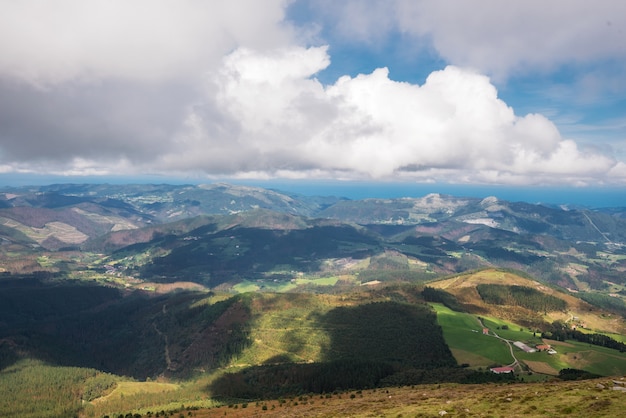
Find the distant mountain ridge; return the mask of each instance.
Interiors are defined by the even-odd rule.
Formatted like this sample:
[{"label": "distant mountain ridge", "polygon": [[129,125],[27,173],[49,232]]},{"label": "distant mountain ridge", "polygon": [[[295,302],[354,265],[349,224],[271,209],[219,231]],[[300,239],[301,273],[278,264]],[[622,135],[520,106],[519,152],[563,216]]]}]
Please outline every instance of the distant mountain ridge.
[{"label": "distant mountain ridge", "polygon": [[[337,197],[312,197],[254,187],[218,183],[207,185],[144,185],[68,184],[0,189],[0,252],[29,251],[92,251],[109,254],[116,261],[120,255],[142,254],[141,265],[133,263],[134,274],[162,281],[188,280],[215,286],[231,278],[262,277],[293,271],[313,272],[335,266],[365,265],[369,269],[418,271],[424,274],[448,274],[478,267],[497,266],[523,270],[543,279],[572,289],[591,288],[606,289],[613,283],[626,282],[622,273],[626,271],[626,209],[612,208],[608,210],[567,209],[520,202],[508,202],[495,197],[477,198],[432,194],[415,198],[351,200]],[[230,248],[225,239],[237,245]]]},{"label": "distant mountain ridge", "polygon": [[320,210],[335,203],[340,198],[328,197],[306,197],[255,187],[232,185],[221,183],[203,185],[148,185],[68,184],[0,189],[0,193],[4,192],[4,200],[0,195],[0,205],[5,207],[20,206],[27,206],[51,208],[81,203],[87,201],[110,206],[123,203],[157,220],[170,221],[202,214],[230,214],[260,208],[312,217]]},{"label": "distant mountain ridge", "polygon": [[483,224],[494,228],[520,233],[548,233],[568,239],[578,239],[581,234],[592,235],[599,241],[626,242],[624,215],[626,208],[616,208],[589,210],[583,209],[566,210],[561,208],[518,202],[508,202],[492,196],[486,198],[458,197],[433,193],[422,197],[389,199],[372,198],[357,200],[327,196],[307,196],[254,187],[216,183],[205,185],[152,185],[64,184],[0,189],[0,210],[9,215],[12,208],[32,208],[56,210],[84,207],[98,214],[111,214],[128,219],[137,227],[156,222],[164,223],[201,215],[235,214],[256,209],[266,209],[277,212],[309,217],[328,218],[362,224],[421,224],[453,220],[473,224]]}]

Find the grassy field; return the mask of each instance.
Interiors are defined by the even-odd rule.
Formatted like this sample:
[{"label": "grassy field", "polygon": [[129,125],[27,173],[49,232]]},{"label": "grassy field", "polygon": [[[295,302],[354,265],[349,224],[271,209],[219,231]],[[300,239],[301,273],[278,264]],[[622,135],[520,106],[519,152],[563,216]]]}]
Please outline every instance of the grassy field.
[{"label": "grassy field", "polygon": [[296,288],[295,284],[288,281],[279,281],[275,282],[271,280],[257,280],[253,281],[249,280],[244,280],[237,284],[232,287],[233,291],[240,293],[255,292],[261,290],[271,292],[285,292]]},{"label": "grassy field", "polygon": [[[303,277],[294,279],[289,281],[268,279],[250,280],[243,280],[232,287],[235,292],[241,293],[261,291],[282,293],[291,291],[299,287],[309,286],[310,287],[328,287],[336,285],[340,278],[336,276],[331,276],[327,277]],[[349,277],[354,280],[352,276]]]},{"label": "grassy field", "polygon": [[[118,382],[116,389],[104,397],[82,405],[81,417],[98,418],[106,415],[115,416],[131,413],[146,417],[164,410],[168,416],[217,417],[309,417],[313,416],[324,417],[344,416],[363,417],[437,416],[444,410],[448,416],[491,416],[495,417],[526,416],[614,417],[623,414],[624,392],[611,390],[613,384],[610,378],[568,382],[518,383],[479,385],[437,384],[338,392],[320,395],[309,394],[284,398],[255,401],[249,400],[235,400],[225,403],[218,403],[211,399],[206,389],[212,377],[203,378],[182,384],[154,382]],[[72,389],[68,392],[64,382],[68,382],[67,377],[76,373],[76,369],[51,368],[41,364],[27,364],[6,371],[24,373],[23,366],[30,370],[27,374],[35,378],[36,374],[53,372],[59,375],[60,393],[74,393],[79,387],[79,382],[91,372],[71,380]],[[24,401],[24,408],[17,409],[13,402],[10,410],[4,410],[3,416],[27,417],[60,416],[74,416],[70,410],[65,410],[68,415],[58,415],[60,409],[51,409],[51,415],[42,414],[41,409],[29,411],[36,403]],[[39,390],[37,397],[41,402],[43,394]],[[81,404],[75,404],[74,408],[77,412]],[[561,346],[570,349],[578,349],[570,346]]]},{"label": "grassy field", "polygon": [[[120,381],[112,392],[83,405],[83,414],[87,417],[100,417],[113,412],[129,409],[134,409],[139,411],[151,405],[155,408],[161,409],[166,408],[166,405],[173,404],[167,409],[173,409],[182,405],[181,403],[175,404],[175,400],[180,399],[185,399],[187,394],[181,393],[181,385],[172,383],[148,382]],[[205,404],[206,407],[212,404]],[[198,390],[198,394],[202,393]]]},{"label": "grassy field", "polygon": [[[559,370],[567,368],[581,369],[595,374],[607,376],[622,375],[626,374],[626,354],[615,350],[602,347],[574,341],[561,342],[557,341],[546,341],[557,351],[556,355],[545,352],[528,353],[514,347],[514,354],[520,360],[529,364],[531,371],[553,375],[558,374]],[[451,348],[459,364],[466,363],[473,367],[486,367],[493,364],[509,364],[513,362],[508,346],[502,341],[490,336],[482,335],[482,331],[476,315],[454,312],[439,304],[433,304],[438,316],[438,322],[442,327],[446,341]],[[502,337],[512,341],[520,341],[532,346],[545,342],[540,337],[534,336],[532,332],[509,322],[490,317],[481,317],[485,326]],[[509,329],[502,329],[505,325]]]},{"label": "grassy field", "polygon": [[487,367],[494,364],[509,364],[513,362],[508,346],[503,342],[493,337],[482,334],[482,327],[475,315],[463,313],[455,312],[439,304],[432,304],[437,313],[437,320],[443,331],[445,340],[454,353],[463,354],[461,358],[456,359],[461,364],[466,363],[473,367]]},{"label": "grassy field", "polygon": [[329,276],[331,277],[315,278],[299,278],[295,280],[296,284],[301,285],[327,286],[334,286],[338,282],[339,278],[335,276]]},{"label": "grassy field", "polygon": [[257,316],[251,329],[251,338],[255,343],[243,351],[237,360],[238,364],[257,364],[270,363],[287,360],[297,362],[320,361],[321,350],[329,344],[329,337],[326,331],[319,323],[319,317],[329,311],[336,302],[336,298],[331,297],[323,298],[315,298],[308,295],[287,295],[268,294],[254,299],[254,311],[265,313]]},{"label": "grassy field", "polygon": [[492,384],[487,388],[483,385],[459,385],[455,384],[423,385],[356,391],[349,391],[323,395],[305,395],[288,398],[259,401],[241,401],[208,409],[182,408],[176,411],[173,416],[191,416],[199,418],[224,417],[334,417],[342,416],[359,417],[424,417],[447,416],[535,417],[554,416],[583,417],[614,417],[623,415],[624,392],[610,390],[613,385],[609,379],[554,383],[550,382],[518,384]]},{"label": "grassy field", "polygon": [[614,333],[610,333],[604,332],[602,334],[606,335],[612,338],[617,341],[626,343],[626,336],[624,335]]},{"label": "grassy field", "polygon": [[582,369],[596,374],[609,376],[614,375],[622,375],[626,374],[626,353],[621,353],[615,350],[574,341],[567,341],[565,344],[557,342],[551,342],[558,354],[552,355],[544,353],[537,353],[544,357],[544,361],[550,364],[560,365],[565,364],[571,368]]},{"label": "grassy field", "polygon": [[96,399],[92,402],[95,404],[100,403],[105,401],[110,402],[114,402],[115,400],[140,394],[159,394],[179,389],[180,385],[172,383],[150,382],[134,382],[124,381],[118,383],[113,391],[107,395]]}]

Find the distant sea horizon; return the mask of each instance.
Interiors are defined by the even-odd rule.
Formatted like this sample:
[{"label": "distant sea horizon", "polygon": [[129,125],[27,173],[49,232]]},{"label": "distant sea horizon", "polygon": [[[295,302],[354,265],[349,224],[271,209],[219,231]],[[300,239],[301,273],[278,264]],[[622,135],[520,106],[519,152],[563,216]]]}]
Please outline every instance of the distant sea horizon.
[{"label": "distant sea horizon", "polygon": [[577,206],[592,208],[626,207],[626,187],[569,187],[470,185],[436,183],[432,184],[410,183],[352,182],[330,181],[326,182],[304,181],[300,182],[290,181],[233,181],[232,184],[248,185],[312,196],[331,196],[344,197],[354,200],[373,198],[389,199],[396,198],[411,198],[422,197],[428,194],[435,193],[460,197],[483,198],[493,196],[499,199],[514,202],[525,202],[535,204]]},{"label": "distant sea horizon", "polygon": [[96,177],[77,177],[5,174],[0,174],[0,187],[40,186],[44,185],[70,183],[79,184],[172,184],[176,185],[189,184],[226,183],[259,187],[308,196],[329,196],[342,197],[354,200],[373,198],[389,199],[394,198],[417,198],[433,193],[463,197],[482,198],[493,196],[505,201],[550,205],[564,205],[570,207],[606,208],[615,207],[626,207],[626,187],[606,186],[581,187],[478,185],[439,183],[385,182],[365,181],[315,180],[288,180],[284,179],[266,180],[256,180],[226,179],[214,180],[195,178],[172,178],[157,176],[123,177],[116,176]]}]

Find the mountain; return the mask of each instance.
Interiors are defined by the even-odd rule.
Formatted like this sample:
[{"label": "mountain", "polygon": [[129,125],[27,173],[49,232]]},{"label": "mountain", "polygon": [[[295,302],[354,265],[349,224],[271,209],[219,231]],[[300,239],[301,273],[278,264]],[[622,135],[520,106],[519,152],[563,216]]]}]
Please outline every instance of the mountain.
[{"label": "mountain", "polygon": [[[486,413],[537,415],[615,415],[614,387],[623,388],[620,377],[626,375],[625,226],[624,210],[564,209],[489,198],[479,199],[432,194],[420,198],[351,200],[333,197],[309,197],[256,188],[220,184],[204,186],[140,185],[58,185],[0,190],[0,415],[26,417],[185,416],[340,415],[363,410],[363,414]],[[536,395],[576,388],[576,404],[557,402],[558,396]],[[596,378],[603,378],[572,387],[567,380]],[[512,373],[496,374],[499,365]],[[396,398],[408,400],[400,408]],[[455,392],[465,399],[454,402]]]},{"label": "mountain", "polygon": [[[522,393],[521,379],[538,380],[554,375],[561,378],[626,375],[626,354],[595,341],[580,342],[573,337],[601,335],[616,344],[609,336],[624,329],[624,321],[565,292],[508,271],[490,269],[457,275],[424,284],[398,283],[309,288],[286,293],[252,292],[241,294],[214,292],[199,288],[160,293],[138,289],[134,291],[82,281],[13,276],[0,279],[0,414],[31,416],[63,416],[61,406],[86,416],[154,415],[154,411],[191,412],[225,403],[245,409],[275,404],[275,408],[293,407],[313,399],[319,405],[342,395],[345,402],[372,394],[374,388],[383,393],[398,393],[400,385],[429,394],[442,385],[461,392],[476,390],[468,383],[507,382],[507,393]],[[551,343],[557,354],[529,353],[507,347],[501,338],[533,344]],[[500,301],[488,298],[480,286],[505,286],[507,291],[525,288],[524,296]],[[554,322],[580,326],[585,321],[586,332],[558,341]],[[487,370],[494,365],[510,364],[513,353],[519,362],[514,375],[498,375]],[[552,304],[537,312],[521,305],[532,300]],[[28,382],[38,385],[39,403],[32,404]],[[428,289],[437,289],[434,296],[461,310],[451,310],[438,301],[433,301]],[[602,379],[603,390],[609,387],[610,379]],[[477,330],[485,326],[493,336]],[[439,399],[439,408],[451,406]],[[596,387],[597,396],[608,396]],[[564,305],[554,304],[552,298],[562,301]],[[533,323],[526,322],[532,312]],[[214,413],[213,409],[197,413]]]},{"label": "mountain", "polygon": [[171,221],[203,214],[230,214],[242,212],[257,208],[270,209],[278,212],[291,213],[310,216],[341,199],[330,197],[305,197],[262,188],[215,183],[204,185],[151,185],[63,184],[35,187],[26,187],[5,189],[4,206],[62,207],[86,201],[98,204],[109,202],[108,206],[121,205],[150,216],[153,221]]},{"label": "mountain", "polygon": [[[199,416],[283,412],[280,416],[296,414],[298,405],[334,405],[327,415],[337,414],[335,398],[343,397],[344,405],[379,392],[400,393],[398,387],[412,385],[422,393],[440,391],[435,385],[485,383],[507,383],[507,404],[522,380],[575,379],[625,375],[626,220],[622,210],[565,209],[489,198],[480,199],[433,194],[416,198],[351,200],[333,197],[308,197],[257,188],[219,184],[211,185],[60,185],[0,190],[0,416],[166,416],[174,413]],[[521,394],[515,413],[572,413],[576,409]],[[484,401],[454,406],[421,394],[421,401],[438,402],[435,409],[467,414],[468,405],[479,410]],[[590,413],[614,413],[611,405],[585,398],[579,402]],[[526,352],[515,347],[549,346],[551,351]],[[502,375],[489,371],[497,366],[510,366],[513,373]],[[592,389],[595,396],[608,400],[607,390]],[[389,411],[369,404],[368,414]],[[609,388],[607,378],[596,384]]]},{"label": "mountain", "polygon": [[[351,200],[333,197],[308,197],[259,188],[221,184],[203,185],[57,185],[3,189],[0,193],[0,257],[7,272],[24,273],[42,270],[57,272],[69,268],[77,271],[87,267],[103,270],[106,263],[118,265],[137,279],[167,282],[186,280],[212,286],[248,279],[288,279],[300,273],[364,270],[366,276],[375,270],[387,275],[392,270],[423,276],[454,273],[483,266],[499,266],[523,270],[546,281],[574,290],[600,290],[615,294],[623,290],[626,267],[626,221],[623,209],[614,208],[609,210],[567,209],[500,200],[494,197],[480,199],[432,194],[419,198]],[[93,266],[89,253],[102,254],[100,266]],[[42,254],[55,262],[41,262]],[[9,255],[20,253],[19,259]]]},{"label": "mountain", "polygon": [[[165,223],[202,215],[221,215],[242,213],[258,209],[307,217],[336,219],[341,221],[360,224],[414,225],[457,221],[472,225],[483,225],[520,234],[542,234],[565,240],[587,241],[602,244],[619,244],[626,241],[624,209],[589,210],[583,209],[570,210],[520,202],[506,202],[493,197],[481,199],[432,194],[418,198],[349,200],[344,198],[305,196],[254,187],[219,184],[205,185],[55,185],[35,187],[7,188],[0,190],[0,208],[5,225],[15,229],[42,228],[52,222],[66,224],[91,238],[106,232],[144,226],[152,223]],[[51,231],[49,235],[63,237],[61,232]],[[23,225],[12,225],[7,218]]]},{"label": "mountain", "polygon": [[575,317],[577,322],[587,324],[589,329],[599,329],[616,334],[626,334],[625,324],[620,314],[611,319],[607,314],[607,310],[591,304],[582,299],[580,294],[574,294],[545,284],[529,277],[524,277],[511,271],[487,269],[430,282],[428,286],[443,290],[453,296],[461,310],[479,315],[488,315],[509,320],[515,323],[530,326],[558,321],[570,321]]},{"label": "mountain", "polygon": [[368,199],[357,201],[341,201],[321,211],[317,216],[326,217],[363,224],[428,224],[450,222],[454,221],[472,225],[483,225],[496,229],[521,234],[538,234],[547,235],[564,240],[597,242],[603,244],[622,243],[626,241],[626,233],[620,211],[598,210],[570,210],[520,202],[514,203],[500,200],[495,197],[488,197],[483,199],[454,197],[436,194],[431,194],[421,198],[383,199]]}]

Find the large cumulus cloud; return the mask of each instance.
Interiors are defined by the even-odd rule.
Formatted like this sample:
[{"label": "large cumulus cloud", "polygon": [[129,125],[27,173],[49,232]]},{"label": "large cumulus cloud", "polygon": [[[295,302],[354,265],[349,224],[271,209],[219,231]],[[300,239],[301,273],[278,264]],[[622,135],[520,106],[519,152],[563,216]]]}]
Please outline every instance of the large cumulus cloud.
[{"label": "large cumulus cloud", "polygon": [[283,176],[299,176],[304,170],[312,175],[341,175],[348,177],[389,178],[395,176],[412,177],[424,180],[447,180],[500,182],[555,181],[583,181],[606,176],[617,162],[602,155],[579,150],[575,142],[562,138],[554,124],[539,114],[519,116],[497,96],[497,91],[488,78],[473,71],[451,66],[431,74],[422,86],[391,80],[385,67],[353,78],[344,76],[331,85],[323,85],[313,76],[330,63],[325,48],[289,48],[268,53],[259,53],[248,49],[238,50],[226,57],[221,68],[208,76],[206,102],[190,110],[185,128],[178,134],[177,147],[160,161],[166,169],[181,169],[185,166],[214,173],[263,172]]},{"label": "large cumulus cloud", "polygon": [[[598,152],[581,148],[574,140],[563,137],[552,121],[539,114],[519,115],[499,97],[495,85],[482,72],[510,71],[515,60],[504,57],[502,67],[482,69],[478,56],[494,56],[488,45],[468,52],[452,50],[455,43],[445,39],[454,31],[440,33],[422,17],[425,6],[446,25],[436,3],[394,1],[386,13],[381,3],[344,2],[330,10],[358,10],[345,19],[343,30],[365,39],[374,32],[372,10],[387,18],[377,20],[381,32],[394,25],[417,36],[432,36],[442,55],[468,65],[450,66],[432,73],[422,85],[394,81],[385,67],[362,75],[344,76],[324,85],[315,76],[332,64],[332,46],[305,46],[312,32],[285,21],[287,0],[211,2],[196,0],[159,1],[79,0],[3,2],[0,15],[0,172],[28,172],[66,174],[157,174],[256,177],[375,179],[407,178],[423,181],[483,182],[508,184],[622,182],[626,179],[624,164]],[[477,55],[464,61],[462,53]],[[502,10],[503,22],[510,13]],[[484,30],[484,39],[494,33]]]}]

